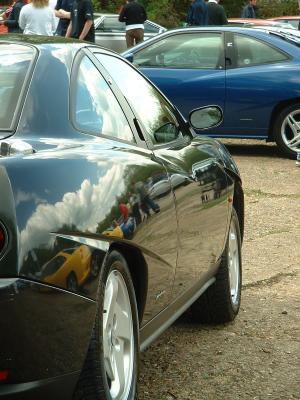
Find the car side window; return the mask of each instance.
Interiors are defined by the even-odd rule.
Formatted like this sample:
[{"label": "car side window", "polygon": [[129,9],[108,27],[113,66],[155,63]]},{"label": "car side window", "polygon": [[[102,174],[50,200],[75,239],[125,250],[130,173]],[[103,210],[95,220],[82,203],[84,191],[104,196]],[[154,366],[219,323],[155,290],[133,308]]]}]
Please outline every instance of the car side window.
[{"label": "car side window", "polygon": [[73,104],[72,114],[75,126],[81,130],[98,136],[102,135],[111,136],[120,139],[133,142],[135,141],[127,120],[117,100],[106,81],[88,57],[84,56],[81,61],[76,75],[75,92],[71,97],[75,100]]},{"label": "car side window", "polygon": [[219,33],[209,33],[205,32],[201,33],[183,34],[172,35],[152,44],[145,48],[138,51],[134,54],[134,65],[141,67],[165,67],[169,68],[211,69],[222,68],[223,58],[223,36]]},{"label": "car side window", "polygon": [[96,29],[96,31],[107,32],[111,32],[115,33],[120,32],[125,32],[125,23],[118,20],[118,17],[105,17],[103,20]]},{"label": "car side window", "polygon": [[253,65],[257,65],[277,62],[284,61],[288,59],[287,55],[283,53],[263,42],[259,40],[241,35],[234,35],[234,42],[236,53],[236,67],[248,67]]},{"label": "car side window", "polygon": [[167,143],[175,140],[182,135],[178,128],[178,123],[173,108],[155,88],[140,74],[130,65],[119,58],[105,54],[95,53],[95,55],[109,73],[121,90],[135,114],[146,130],[154,144],[158,144]]}]

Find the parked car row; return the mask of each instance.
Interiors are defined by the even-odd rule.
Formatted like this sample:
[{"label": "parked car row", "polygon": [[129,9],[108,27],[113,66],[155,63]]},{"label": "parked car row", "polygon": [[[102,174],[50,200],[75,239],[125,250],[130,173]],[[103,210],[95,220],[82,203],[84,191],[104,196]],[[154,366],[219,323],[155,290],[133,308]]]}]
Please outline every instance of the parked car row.
[{"label": "parked car row", "polygon": [[204,132],[207,136],[228,138],[253,138],[276,142],[283,153],[289,157],[296,158],[296,152],[300,150],[300,74],[300,38],[297,30],[277,28],[264,28],[258,29],[227,27],[205,27],[170,30],[122,53],[124,57],[133,62],[151,81],[155,83],[188,119],[190,110],[208,103],[217,105],[224,110],[223,123]]}]

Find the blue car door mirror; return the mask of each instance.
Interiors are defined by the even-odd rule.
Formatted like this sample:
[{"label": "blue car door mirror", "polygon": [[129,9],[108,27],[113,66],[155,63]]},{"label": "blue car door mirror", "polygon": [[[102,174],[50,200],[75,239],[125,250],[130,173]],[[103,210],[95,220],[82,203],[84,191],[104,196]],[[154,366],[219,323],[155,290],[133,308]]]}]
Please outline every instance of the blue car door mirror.
[{"label": "blue car door mirror", "polygon": [[189,118],[190,123],[194,129],[206,129],[211,128],[217,126],[222,122],[223,118],[223,113],[221,108],[217,106],[205,106],[207,107],[202,107],[198,109],[191,111]]}]

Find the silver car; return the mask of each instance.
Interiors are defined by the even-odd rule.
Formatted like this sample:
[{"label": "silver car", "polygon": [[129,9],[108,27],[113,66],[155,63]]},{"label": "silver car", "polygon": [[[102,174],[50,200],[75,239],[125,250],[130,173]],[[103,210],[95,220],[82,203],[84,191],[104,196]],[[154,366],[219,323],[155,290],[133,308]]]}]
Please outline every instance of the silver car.
[{"label": "silver car", "polygon": [[[125,22],[119,22],[118,18],[119,18],[118,14],[104,14],[94,13],[95,21],[94,19],[95,31],[95,40],[98,45],[108,48],[120,53],[126,50],[125,27]],[[167,29],[151,21],[147,20],[144,24],[144,41],[158,34],[166,31]]]}]

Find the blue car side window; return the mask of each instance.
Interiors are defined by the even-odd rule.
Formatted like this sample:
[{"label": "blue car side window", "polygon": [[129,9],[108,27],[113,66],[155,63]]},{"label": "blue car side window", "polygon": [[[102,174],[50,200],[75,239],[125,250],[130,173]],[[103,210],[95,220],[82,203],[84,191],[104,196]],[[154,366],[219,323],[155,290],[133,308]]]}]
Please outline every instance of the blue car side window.
[{"label": "blue car side window", "polygon": [[73,113],[74,122],[76,127],[83,131],[97,135],[105,135],[132,142],[135,141],[131,130],[127,120],[116,98],[105,80],[89,58],[85,56],[81,61],[78,71],[75,92],[75,103]]},{"label": "blue car side window", "polygon": [[255,65],[265,64],[277,62],[284,61],[288,59],[287,55],[259,40],[242,35],[235,35],[234,39],[237,61],[237,67],[245,67]]},{"label": "blue car side window", "polygon": [[196,32],[187,34],[174,34],[137,51],[134,56],[134,65],[138,67],[151,67],[185,69],[218,69],[222,68],[223,54],[223,36],[219,33]]}]

